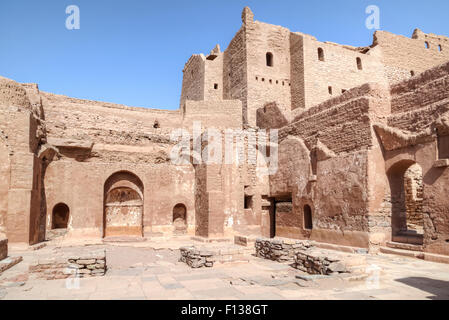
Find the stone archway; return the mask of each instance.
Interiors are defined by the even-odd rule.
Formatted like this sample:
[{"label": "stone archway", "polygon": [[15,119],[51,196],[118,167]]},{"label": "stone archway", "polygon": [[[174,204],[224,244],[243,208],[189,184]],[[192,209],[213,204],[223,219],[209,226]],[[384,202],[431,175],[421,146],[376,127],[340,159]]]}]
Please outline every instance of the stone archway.
[{"label": "stone archway", "polygon": [[104,237],[125,236],[143,236],[143,185],[140,179],[135,175],[129,172],[123,171],[114,174],[106,180],[104,191]]},{"label": "stone archway", "polygon": [[391,193],[391,217],[392,239],[395,242],[414,244],[421,245],[423,244],[423,195],[423,181],[422,170],[419,164],[411,160],[403,160],[392,166],[388,172],[388,176]]}]

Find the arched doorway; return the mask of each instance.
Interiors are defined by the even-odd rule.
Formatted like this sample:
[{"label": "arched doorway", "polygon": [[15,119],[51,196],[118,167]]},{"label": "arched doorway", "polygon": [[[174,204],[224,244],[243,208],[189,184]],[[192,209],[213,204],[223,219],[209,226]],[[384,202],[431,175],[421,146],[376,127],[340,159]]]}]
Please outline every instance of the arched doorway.
[{"label": "arched doorway", "polygon": [[176,205],[173,209],[173,217],[174,233],[177,234],[185,234],[187,231],[187,210],[185,205],[180,203]]},{"label": "arched doorway", "polygon": [[104,237],[123,236],[143,236],[143,185],[140,179],[135,175],[129,172],[122,171],[114,174],[108,178],[105,184],[104,193],[105,202],[104,205]]},{"label": "arched doorway", "polygon": [[69,208],[66,204],[62,203],[60,203],[54,206],[52,213],[52,229],[67,229],[69,220],[69,216],[70,212]]},{"label": "arched doorway", "polygon": [[423,176],[422,169],[420,165],[411,160],[403,160],[392,166],[388,173],[391,193],[391,216],[392,238],[394,242],[422,245],[423,241],[424,226],[423,219]]}]

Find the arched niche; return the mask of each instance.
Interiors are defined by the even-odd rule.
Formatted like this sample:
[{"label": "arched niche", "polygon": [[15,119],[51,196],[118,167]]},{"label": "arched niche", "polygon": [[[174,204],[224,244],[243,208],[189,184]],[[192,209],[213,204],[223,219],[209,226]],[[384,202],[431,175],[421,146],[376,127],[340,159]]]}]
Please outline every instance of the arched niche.
[{"label": "arched niche", "polygon": [[67,229],[69,221],[70,214],[70,210],[68,206],[64,203],[60,203],[56,205],[55,205],[52,211],[52,229]]},{"label": "arched niche", "polygon": [[143,194],[144,190],[143,184],[139,177],[132,173],[127,171],[120,171],[110,176],[106,181],[104,187],[104,237],[127,236],[143,236],[143,216],[144,212],[143,208],[144,198]]}]

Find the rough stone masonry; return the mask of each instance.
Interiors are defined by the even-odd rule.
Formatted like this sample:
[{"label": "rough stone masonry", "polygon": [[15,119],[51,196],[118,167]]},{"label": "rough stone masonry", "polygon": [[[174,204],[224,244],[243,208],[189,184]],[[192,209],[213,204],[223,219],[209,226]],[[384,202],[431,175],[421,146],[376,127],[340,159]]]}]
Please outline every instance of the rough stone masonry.
[{"label": "rough stone masonry", "polygon": [[[437,261],[445,260],[449,254],[449,200],[447,196],[449,181],[449,38],[416,29],[410,38],[383,31],[375,31],[371,46],[361,47],[318,41],[314,36],[258,21],[249,7],[243,9],[241,26],[225,50],[216,45],[209,54],[195,54],[184,64],[180,108],[174,111],[131,107],[117,104],[79,99],[40,91],[38,84],[24,84],[0,77],[0,238],[5,234],[10,244],[38,244],[56,233],[68,239],[129,237],[141,239],[182,235],[213,239],[231,238],[235,235],[247,237],[280,237],[375,250],[390,245],[407,244],[409,250],[420,250],[423,257]],[[191,134],[196,121],[201,121],[201,137],[208,137],[206,130],[214,127],[219,131],[248,129],[242,133],[245,145],[242,163],[195,164],[192,153],[179,165],[169,160],[176,143],[170,139],[173,130],[183,128]],[[250,148],[255,142],[244,135],[248,132],[273,132],[278,129],[278,143],[267,140],[270,152],[278,155],[277,170],[267,175],[260,174],[268,167],[265,155],[258,149]],[[260,254],[281,260],[293,258],[289,253],[285,256],[261,244]],[[102,268],[91,269],[94,263],[77,263],[78,259],[73,259],[83,274],[102,273]],[[203,148],[207,145],[200,139],[191,142]],[[407,172],[412,166],[414,174],[412,184]],[[246,161],[251,155],[259,159],[254,163]]]}]

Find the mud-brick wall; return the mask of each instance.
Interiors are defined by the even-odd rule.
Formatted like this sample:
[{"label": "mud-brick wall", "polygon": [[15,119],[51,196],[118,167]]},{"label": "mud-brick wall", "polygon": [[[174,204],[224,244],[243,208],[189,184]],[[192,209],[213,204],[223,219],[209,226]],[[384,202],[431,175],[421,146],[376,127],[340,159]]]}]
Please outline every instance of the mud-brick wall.
[{"label": "mud-brick wall", "polygon": [[5,258],[7,257],[8,253],[8,249],[7,245],[8,241],[6,238],[2,238],[0,235],[0,261]]},{"label": "mud-brick wall", "polygon": [[[290,55],[290,31],[285,28],[256,21],[247,23],[246,28],[247,65],[248,97],[248,123],[253,126],[256,124],[256,119],[257,109],[261,108],[267,103],[276,102],[278,106],[288,119],[290,118],[291,104],[291,96]],[[272,53],[272,66],[268,66],[266,57],[267,53]]]},{"label": "mud-brick wall", "polygon": [[245,42],[245,29],[243,26],[237,33],[231,41],[228,47],[224,53],[223,62],[223,99],[227,99],[232,100],[237,99],[242,102],[242,118],[245,123],[247,120],[247,96],[248,92],[247,83],[247,65],[246,58],[247,54]]},{"label": "mud-brick wall", "polygon": [[190,100],[199,101],[204,99],[205,71],[205,58],[202,54],[200,55],[194,55],[188,60],[183,71],[183,79],[181,96],[180,103],[180,108],[182,109],[186,100]]},{"label": "mud-brick wall", "polygon": [[[290,229],[278,227],[276,231],[287,232],[289,237],[301,238],[306,237],[316,240],[345,245],[364,247],[368,246],[368,216],[369,198],[367,177],[368,165],[368,150],[373,145],[369,116],[374,101],[379,92],[377,86],[366,85],[349,91],[342,96],[329,101],[308,110],[298,117],[296,121],[280,130],[279,172],[270,178],[270,190],[276,195],[291,193],[293,202]],[[312,173],[312,162],[311,151],[316,147],[318,139],[328,150],[327,155],[321,154],[317,159],[316,171]],[[304,230],[304,205],[310,205],[312,213],[313,231]],[[283,152],[289,155],[284,157]]]},{"label": "mud-brick wall", "polygon": [[[414,39],[398,35],[383,31],[377,31],[374,36],[374,44],[378,46],[381,50],[381,60],[385,67],[387,77],[392,84],[410,78],[412,70],[416,75],[445,62],[449,61],[449,38],[442,36],[434,37],[430,35],[419,32],[415,33]],[[429,48],[426,48],[426,42],[429,42]],[[438,45],[443,46],[440,52]]]},{"label": "mud-brick wall", "polygon": [[441,116],[449,111],[448,99],[449,77],[449,62],[439,67],[429,70],[410,80],[396,85],[391,88],[392,109],[394,113],[388,118],[388,125],[417,134],[427,134],[427,142],[416,145],[411,145],[402,149],[389,152],[385,155],[387,169],[402,160],[414,161],[422,168],[423,180],[423,199],[424,251],[441,254],[449,254],[449,201],[447,197],[447,187],[449,183],[449,167],[434,167],[435,162],[438,158],[437,149],[437,139],[434,133],[436,122]]},{"label": "mud-brick wall", "polygon": [[[386,83],[383,72],[383,67],[378,58],[370,52],[364,54],[355,49],[350,49],[337,44],[321,42],[310,36],[304,36],[303,44],[304,57],[305,97],[305,107],[309,108],[341,94],[343,90],[346,91],[369,82],[376,83]],[[318,50],[322,49],[322,60],[319,59]],[[360,65],[356,62],[360,58]]]},{"label": "mud-brick wall", "polygon": [[[393,114],[414,111],[425,107],[429,107],[433,104],[437,103],[449,98],[449,81],[448,77],[449,69],[449,62],[440,67],[429,70],[418,76],[408,81],[403,82],[391,87],[391,94],[392,98],[391,105],[391,110]],[[416,119],[411,121],[416,122]]]},{"label": "mud-brick wall", "polygon": [[409,229],[416,230],[422,232],[423,226],[423,192],[422,173],[422,169],[417,165],[413,165],[406,171],[404,179],[405,201],[406,208],[407,224]]}]

